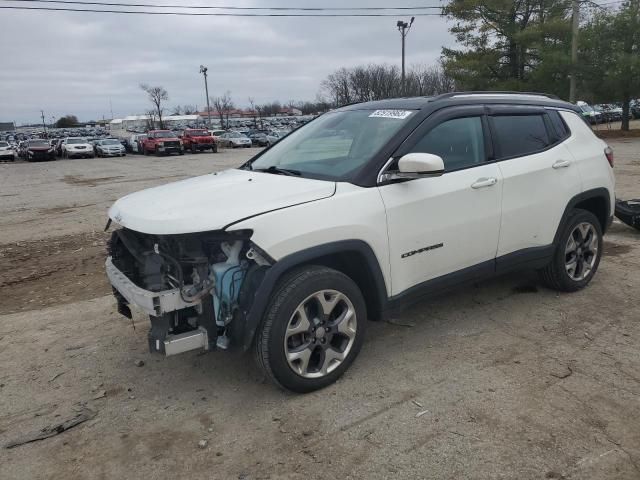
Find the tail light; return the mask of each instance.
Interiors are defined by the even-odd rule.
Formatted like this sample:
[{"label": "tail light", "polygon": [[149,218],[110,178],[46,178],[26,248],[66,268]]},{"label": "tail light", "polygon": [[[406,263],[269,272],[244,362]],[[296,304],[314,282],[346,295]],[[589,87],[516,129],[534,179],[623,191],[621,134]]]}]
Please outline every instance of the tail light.
[{"label": "tail light", "polygon": [[613,151],[608,145],[604,150],[605,155],[612,169],[614,166],[614,158]]}]

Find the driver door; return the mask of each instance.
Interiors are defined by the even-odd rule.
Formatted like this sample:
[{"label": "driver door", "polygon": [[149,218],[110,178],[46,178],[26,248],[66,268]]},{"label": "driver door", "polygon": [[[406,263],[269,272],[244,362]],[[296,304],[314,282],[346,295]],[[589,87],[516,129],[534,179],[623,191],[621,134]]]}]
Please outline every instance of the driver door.
[{"label": "driver door", "polygon": [[443,158],[445,173],[438,177],[423,178],[378,185],[378,189],[386,208],[392,285],[392,296],[400,294],[424,282],[432,281],[435,288],[438,277],[444,284],[472,276],[481,276],[494,271],[494,262],[498,244],[501,213],[502,177],[493,158],[487,120],[482,106],[449,108],[431,115],[399,148],[387,169],[397,169],[397,160],[404,154],[416,152],[433,153]]}]

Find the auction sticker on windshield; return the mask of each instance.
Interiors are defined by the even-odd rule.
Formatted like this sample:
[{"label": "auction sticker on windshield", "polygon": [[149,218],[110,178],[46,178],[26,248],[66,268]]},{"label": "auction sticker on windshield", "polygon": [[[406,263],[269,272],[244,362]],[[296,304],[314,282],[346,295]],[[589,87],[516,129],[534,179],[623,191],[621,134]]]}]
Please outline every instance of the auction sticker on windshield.
[{"label": "auction sticker on windshield", "polygon": [[414,112],[410,111],[404,110],[377,110],[372,113],[369,117],[379,117],[386,118],[401,119],[405,119]]}]

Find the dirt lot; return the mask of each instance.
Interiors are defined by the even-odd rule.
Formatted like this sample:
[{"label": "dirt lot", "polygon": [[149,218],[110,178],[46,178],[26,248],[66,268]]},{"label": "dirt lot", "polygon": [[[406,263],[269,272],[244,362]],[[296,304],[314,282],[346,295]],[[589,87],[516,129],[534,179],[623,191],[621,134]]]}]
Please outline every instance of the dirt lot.
[{"label": "dirt lot", "polygon": [[[251,153],[246,150],[179,157],[70,160],[46,164],[0,164],[0,445],[90,410],[96,417],[57,436],[11,449],[0,448],[0,479],[214,478],[219,479],[385,478],[640,479],[640,233],[616,222],[606,237],[605,254],[594,282],[583,292],[559,295],[540,286],[532,273],[521,273],[459,290],[417,306],[387,323],[372,323],[360,358],[338,384],[306,396],[286,394],[268,384],[248,357],[220,352],[163,358],[146,353],[147,318],[136,316],[132,324],[116,314],[103,273],[106,209],[118,196],[146,187],[239,164]],[[619,197],[640,197],[640,140],[626,139],[609,142],[615,149]]]}]

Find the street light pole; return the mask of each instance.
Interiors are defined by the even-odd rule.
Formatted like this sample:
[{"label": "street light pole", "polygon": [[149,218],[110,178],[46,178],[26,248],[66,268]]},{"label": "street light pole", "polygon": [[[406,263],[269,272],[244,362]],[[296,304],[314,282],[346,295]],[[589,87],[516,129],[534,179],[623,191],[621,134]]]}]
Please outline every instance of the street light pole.
[{"label": "street light pole", "polygon": [[569,99],[570,103],[575,103],[576,99],[576,74],[578,51],[579,15],[580,9],[578,0],[572,0],[572,14],[571,57],[571,63],[570,86]]},{"label": "street light pole", "polygon": [[41,114],[42,122],[43,127],[45,136],[47,136],[47,131],[45,121],[45,115],[43,110],[41,110]]},{"label": "street light pole", "polygon": [[207,74],[208,68],[202,65],[200,67],[200,73],[202,73],[204,77],[207,108],[208,125],[211,126],[211,120],[210,109],[209,100],[208,89]]},{"label": "street light pole", "polygon": [[402,46],[402,60],[401,83],[401,93],[403,96],[406,94],[405,79],[405,39],[416,17],[412,17],[409,23],[401,21],[401,20],[397,22],[398,29],[401,34]]}]

